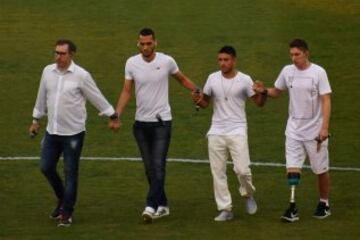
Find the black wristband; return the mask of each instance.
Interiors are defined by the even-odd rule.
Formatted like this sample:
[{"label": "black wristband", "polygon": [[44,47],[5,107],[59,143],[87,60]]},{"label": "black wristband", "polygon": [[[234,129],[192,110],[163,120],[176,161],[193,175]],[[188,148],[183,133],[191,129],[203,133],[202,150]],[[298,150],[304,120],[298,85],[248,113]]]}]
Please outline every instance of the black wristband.
[{"label": "black wristband", "polygon": [[111,120],[115,120],[119,119],[119,116],[116,112],[109,117]]},{"label": "black wristband", "polygon": [[268,94],[268,90],[266,88],[261,94],[265,96],[269,95]]}]

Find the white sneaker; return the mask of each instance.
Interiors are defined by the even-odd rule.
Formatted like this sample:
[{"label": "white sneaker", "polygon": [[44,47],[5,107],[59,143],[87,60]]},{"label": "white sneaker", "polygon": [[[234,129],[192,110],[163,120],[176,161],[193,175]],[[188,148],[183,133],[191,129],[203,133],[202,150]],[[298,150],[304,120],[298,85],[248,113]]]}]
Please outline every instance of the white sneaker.
[{"label": "white sneaker", "polygon": [[255,214],[257,211],[257,204],[253,196],[251,196],[246,198],[246,212],[251,215]]},{"label": "white sneaker", "polygon": [[170,214],[169,207],[165,206],[159,206],[156,212],[153,216],[153,219],[156,219],[167,216]]},{"label": "white sneaker", "polygon": [[142,215],[144,222],[149,223],[151,223],[153,220],[154,215],[155,211],[154,208],[147,206],[143,212]]},{"label": "white sneaker", "polygon": [[216,221],[225,221],[232,220],[233,218],[233,213],[231,211],[223,210],[222,210],[218,216],[213,219]]}]

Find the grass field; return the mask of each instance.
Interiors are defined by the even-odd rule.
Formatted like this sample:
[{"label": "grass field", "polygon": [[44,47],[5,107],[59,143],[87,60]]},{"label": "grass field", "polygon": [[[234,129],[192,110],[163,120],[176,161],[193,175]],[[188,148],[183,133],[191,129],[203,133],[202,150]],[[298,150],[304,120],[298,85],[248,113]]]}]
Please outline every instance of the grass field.
[{"label": "grass field", "polygon": [[[283,65],[289,63],[287,43],[296,36],[306,39],[310,45],[312,61],[321,65],[326,69],[333,89],[331,131],[333,136],[330,148],[332,166],[360,168],[358,153],[360,145],[360,113],[358,72],[360,55],[360,2],[356,0],[275,0],[238,0],[155,1],[141,0],[127,1],[101,0],[52,1],[42,0],[0,0],[0,134],[0,157],[15,156],[38,156],[41,137],[30,140],[27,134],[42,68],[51,62],[54,41],[63,37],[73,39],[79,48],[76,62],[90,71],[104,94],[114,104],[122,87],[125,60],[136,52],[136,41],[138,30],[145,26],[153,27],[158,36],[159,50],[174,56],[182,71],[198,84],[203,85],[208,74],[217,70],[216,53],[223,44],[233,44],[238,52],[239,69],[257,79],[262,79],[268,86],[272,85]],[[302,220],[297,224],[285,225],[278,222],[289,197],[283,168],[253,167],[261,210],[257,216],[246,217],[242,210],[243,201],[233,195],[238,212],[234,222],[227,224],[216,224],[211,220],[216,212],[212,196],[210,172],[207,165],[170,163],[167,185],[172,208],[171,218],[149,226],[139,223],[139,214],[142,207],[146,187],[141,163],[127,162],[94,162],[86,161],[82,163],[79,202],[77,206],[76,224],[69,229],[61,231],[45,218],[53,204],[53,197],[44,179],[38,171],[37,161],[0,161],[0,210],[1,214],[0,239],[116,239],[156,238],[161,239],[218,239],[247,237],[254,239],[358,239],[360,215],[358,179],[359,172],[332,172],[332,196],[333,216],[325,221],[315,221],[310,216],[316,204],[315,177],[306,169],[298,195]],[[196,114],[188,93],[174,81],[169,88],[174,120],[173,135],[169,157],[207,159],[205,134],[209,126],[211,109],[202,110]],[[247,107],[251,156],[253,161],[284,163],[284,129],[287,116],[287,97],[268,102],[264,109],[258,109],[250,101]],[[124,127],[117,135],[106,129],[107,119],[99,118],[95,109],[89,105],[86,142],[82,156],[125,157],[139,156],[131,131],[135,103],[132,99],[123,116]],[[233,194],[236,189],[235,182],[231,177]],[[43,120],[42,133],[46,125]]]},{"label": "grass field", "polygon": [[[357,200],[360,196],[356,181],[347,181],[347,179],[356,179],[359,173],[349,172],[332,172],[334,181],[332,198],[333,216],[323,221],[316,220],[311,217],[317,202],[316,194],[313,190],[315,178],[307,169],[304,173],[301,186],[298,190],[298,205],[300,213],[300,222],[293,224],[287,224],[280,222],[279,218],[287,204],[288,192],[282,169],[253,167],[259,207],[258,215],[248,216],[244,211],[244,202],[237,193],[234,175],[229,176],[234,203],[235,219],[228,223],[214,223],[213,218],[216,213],[212,192],[211,179],[208,164],[195,164],[169,163],[167,183],[171,209],[171,215],[166,219],[162,219],[150,225],[141,223],[140,215],[146,190],[142,164],[138,162],[100,162],[86,161],[82,163],[79,201],[73,225],[69,229],[57,228],[55,221],[47,219],[49,212],[54,204],[54,200],[49,188],[38,171],[36,161],[5,161],[0,164],[2,177],[8,181],[1,183],[2,195],[0,209],[5,221],[1,223],[0,239],[145,239],[289,239],[357,239],[360,233],[358,226],[360,204]],[[10,173],[7,169],[13,169]]]}]

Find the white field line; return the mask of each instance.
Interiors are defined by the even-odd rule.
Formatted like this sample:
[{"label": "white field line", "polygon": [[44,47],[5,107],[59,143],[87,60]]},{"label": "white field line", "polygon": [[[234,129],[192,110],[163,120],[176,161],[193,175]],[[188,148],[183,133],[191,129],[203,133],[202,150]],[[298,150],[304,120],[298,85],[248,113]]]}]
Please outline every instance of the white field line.
[{"label": "white field line", "polygon": [[[81,157],[82,160],[101,161],[141,161],[141,158],[137,157]],[[209,160],[195,159],[172,158],[171,158],[168,158],[167,161],[170,162],[192,163],[196,163],[209,164]],[[255,166],[276,167],[285,167],[285,164],[278,163],[264,162],[252,162],[251,165]],[[3,160],[39,160],[39,157],[32,157],[34,156],[27,157],[23,156],[20,156],[16,157],[0,157],[0,161]],[[360,168],[356,167],[336,167],[332,166],[334,167],[330,167],[330,170],[343,171],[351,171],[360,172]],[[304,168],[310,168],[310,166],[308,165],[304,165]],[[228,161],[228,164],[232,164],[232,162]]]}]

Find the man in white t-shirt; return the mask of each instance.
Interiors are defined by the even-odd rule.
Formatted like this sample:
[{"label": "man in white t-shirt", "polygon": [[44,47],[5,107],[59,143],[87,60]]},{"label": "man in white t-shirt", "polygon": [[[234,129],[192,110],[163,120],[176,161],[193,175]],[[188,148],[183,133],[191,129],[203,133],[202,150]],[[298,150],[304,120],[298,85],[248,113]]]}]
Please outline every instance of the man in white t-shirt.
[{"label": "man in white t-shirt", "polygon": [[257,205],[253,196],[255,189],[252,182],[247,134],[247,124],[245,108],[245,103],[247,98],[251,98],[258,106],[263,106],[266,98],[266,94],[256,94],[253,89],[253,81],[249,76],[241,72],[236,69],[236,52],[234,48],[230,46],[223,46],[218,53],[218,60],[220,71],[210,74],[203,89],[203,94],[193,93],[193,102],[202,108],[206,108],[212,99],[213,105],[213,113],[211,126],[207,134],[210,165],[213,178],[213,183],[215,199],[220,214],[213,219],[216,221],[225,221],[233,219],[232,204],[232,199],[228,187],[226,172],[226,168],[229,152],[233,160],[234,170],[240,183],[239,191],[242,196],[246,197],[246,209],[249,214],[255,214],[257,210]]},{"label": "man in white t-shirt", "polygon": [[[133,131],[142,157],[149,186],[146,202],[145,209],[142,214],[143,220],[150,223],[154,219],[169,215],[169,208],[164,186],[165,182],[165,175],[166,159],[171,136],[171,123],[172,117],[169,102],[168,90],[169,86],[169,75],[173,76],[179,83],[189,90],[194,91],[197,89],[195,84],[186,77],[179,69],[175,61],[172,57],[159,52],[155,52],[155,48],[157,43],[153,29],[145,28],[140,31],[138,41],[138,45],[140,53],[128,59],[125,66],[125,82],[117,104],[116,112],[120,117],[124,110],[130,99],[133,85],[135,85],[136,105],[136,109],[135,122],[133,126]],[[109,127],[113,129],[118,129],[121,125],[120,119],[115,122],[110,122]]]},{"label": "man in white t-shirt", "polygon": [[[323,68],[309,61],[309,51],[307,43],[301,39],[295,39],[289,44],[290,50],[290,56],[293,64],[285,66],[280,73],[275,83],[275,87],[267,89],[268,96],[273,97],[278,97],[283,91],[288,90],[289,94],[289,115],[285,134],[286,136],[286,162],[288,182],[291,188],[290,206],[281,218],[285,221],[292,222],[299,220],[298,212],[295,203],[295,187],[299,184],[301,171],[307,154],[310,162],[312,171],[318,176],[318,182],[320,197],[318,205],[313,216],[318,219],[323,219],[330,215],[329,198],[329,188],[330,184],[329,169],[328,143],[329,131],[329,123],[331,111],[331,98],[330,100],[331,89],[326,72]],[[263,90],[262,86],[256,89],[260,92]]]}]

